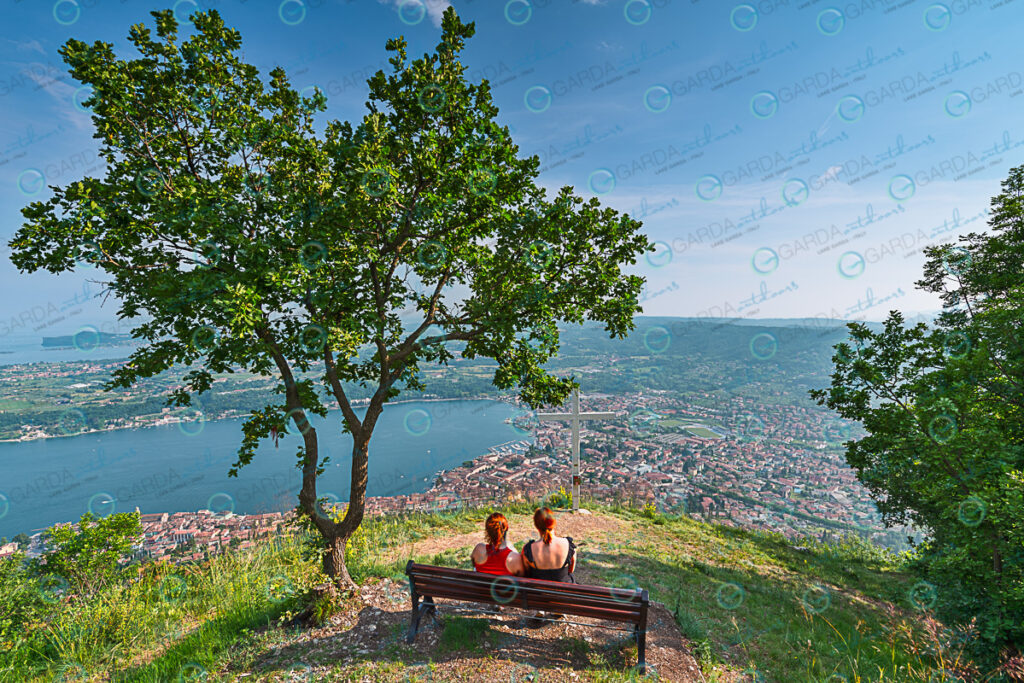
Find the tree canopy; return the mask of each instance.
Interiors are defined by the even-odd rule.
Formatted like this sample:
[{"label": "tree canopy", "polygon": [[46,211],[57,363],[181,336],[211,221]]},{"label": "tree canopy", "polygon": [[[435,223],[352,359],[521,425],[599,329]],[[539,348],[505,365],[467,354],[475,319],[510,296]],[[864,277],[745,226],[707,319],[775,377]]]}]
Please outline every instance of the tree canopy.
[{"label": "tree canopy", "polygon": [[[495,359],[494,385],[517,390],[528,405],[560,404],[573,386],[573,379],[554,377],[541,366],[558,350],[558,324],[600,320],[611,336],[623,337],[632,327],[643,279],[623,271],[653,246],[631,217],[577,196],[566,185],[551,200],[537,183],[538,157],[521,159],[507,127],[498,125],[488,82],[467,83],[458,54],[475,30],[448,8],[443,17],[441,39],[434,53],[409,61],[403,37],[387,41],[392,72],[378,71],[368,82],[367,113],[357,125],[331,120],[321,136],[315,128],[314,115],[327,109],[322,92],[300,97],[281,68],[272,69],[268,83],[237,55],[242,39],[214,10],[193,14],[194,33],[183,42],[172,11],[153,12],[157,35],[140,23],[128,35],[141,57],[119,60],[109,43],[69,40],[60,51],[74,78],[94,89],[87,101],[107,168],[105,178],[85,177],[22,209],[26,222],[10,242],[18,269],[58,272],[91,265],[107,276],[106,289],[119,303],[118,317],[139,321],[132,335],[146,343],[113,376],[110,387],[125,387],[179,363],[193,367],[170,400],[185,407],[213,387],[214,376],[238,367],[280,377],[279,398],[249,415],[233,473],[251,461],[259,442],[293,427],[304,438],[297,455],[303,473],[300,507],[329,542],[328,572],[346,577],[340,549],[363,518],[368,443],[383,405],[404,387],[422,388],[420,367],[451,360],[455,343],[463,356]],[[340,523],[317,507],[316,478],[323,468],[311,415],[326,416],[328,404],[337,404],[353,443],[350,506]],[[366,414],[359,416],[344,390],[353,383],[374,389]]]},{"label": "tree canopy", "polygon": [[975,645],[984,658],[1024,641],[1024,328],[1024,166],[1013,168],[991,205],[989,233],[970,233],[955,243],[927,248],[927,261],[919,287],[942,296],[943,310],[933,325],[907,326],[900,312],[891,312],[882,331],[871,333],[864,324],[849,324],[850,341],[837,344],[831,388],[812,392],[813,397],[846,417],[862,421],[868,435],[847,445],[847,460],[868,488],[887,522],[911,522],[928,532],[929,539],[920,550],[920,564],[929,580],[919,585],[911,602],[920,608],[935,606],[943,617],[963,625],[976,618]]}]

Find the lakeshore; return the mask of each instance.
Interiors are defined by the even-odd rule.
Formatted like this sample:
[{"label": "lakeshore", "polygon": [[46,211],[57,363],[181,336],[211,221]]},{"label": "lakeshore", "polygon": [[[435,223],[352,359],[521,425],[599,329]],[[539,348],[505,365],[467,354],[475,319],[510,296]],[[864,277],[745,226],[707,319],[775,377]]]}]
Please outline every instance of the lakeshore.
[{"label": "lakeshore", "polygon": [[[193,510],[232,507],[237,514],[273,512],[292,508],[302,480],[294,458],[302,437],[294,433],[260,443],[252,462],[239,470],[239,477],[228,477],[242,441],[241,418],[205,422],[201,430],[187,431],[172,424],[136,429],[121,429],[61,438],[0,444],[0,463],[6,475],[0,486],[0,536],[10,536],[78,518],[85,511],[108,515],[110,511],[151,510]],[[383,411],[372,442],[367,495],[386,496],[426,491],[440,472],[448,470],[510,440],[530,438],[505,421],[518,413],[514,406],[495,400],[423,401],[389,404]],[[347,499],[351,466],[351,439],[343,433],[340,412],[332,411],[325,419],[313,415],[311,422],[320,435],[320,454],[324,472],[319,479],[319,492],[341,502]]]},{"label": "lakeshore", "polygon": [[[241,418],[246,415],[246,411],[230,411],[216,416],[187,419],[167,414],[138,416],[131,419],[129,423],[113,425],[99,429],[86,429],[70,434],[50,434],[38,428],[26,435],[13,439],[0,439],[0,444],[11,443],[21,443],[49,439],[72,438],[80,436],[125,430],[130,430],[171,425],[180,425],[212,423]],[[515,405],[515,400],[504,396],[479,396],[464,398],[413,398],[390,401],[383,407],[412,403],[429,403],[471,401],[498,401]],[[353,408],[362,408],[367,406],[370,399],[356,399],[349,402]],[[340,407],[328,407],[328,413],[340,412]]]}]

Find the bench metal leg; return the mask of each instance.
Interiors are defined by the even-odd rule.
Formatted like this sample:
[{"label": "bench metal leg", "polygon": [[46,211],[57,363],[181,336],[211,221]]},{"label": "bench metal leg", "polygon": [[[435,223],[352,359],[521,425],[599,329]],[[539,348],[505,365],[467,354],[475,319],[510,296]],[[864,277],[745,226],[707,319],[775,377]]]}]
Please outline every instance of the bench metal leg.
[{"label": "bench metal leg", "polygon": [[407,635],[407,644],[413,644],[418,631],[420,616],[419,602],[420,600],[419,596],[414,592],[412,596],[411,623]]},{"label": "bench metal leg", "polygon": [[637,670],[640,675],[646,675],[646,629],[639,626],[634,628],[638,651],[638,661]]},{"label": "bench metal leg", "polygon": [[418,633],[421,619],[423,615],[427,615],[434,619],[435,623],[437,622],[436,611],[436,606],[431,596],[424,597],[421,605],[419,596],[414,593],[413,598],[411,620],[410,627],[406,639],[408,644],[413,644]]}]

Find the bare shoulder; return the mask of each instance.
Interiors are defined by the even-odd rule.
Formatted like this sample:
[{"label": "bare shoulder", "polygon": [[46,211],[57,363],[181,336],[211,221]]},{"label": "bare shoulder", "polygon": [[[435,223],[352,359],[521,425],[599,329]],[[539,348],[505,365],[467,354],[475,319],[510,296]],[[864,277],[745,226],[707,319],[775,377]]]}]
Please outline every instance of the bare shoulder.
[{"label": "bare shoulder", "polygon": [[482,563],[486,556],[486,544],[482,543],[478,543],[474,548],[472,552],[472,557],[478,564]]}]

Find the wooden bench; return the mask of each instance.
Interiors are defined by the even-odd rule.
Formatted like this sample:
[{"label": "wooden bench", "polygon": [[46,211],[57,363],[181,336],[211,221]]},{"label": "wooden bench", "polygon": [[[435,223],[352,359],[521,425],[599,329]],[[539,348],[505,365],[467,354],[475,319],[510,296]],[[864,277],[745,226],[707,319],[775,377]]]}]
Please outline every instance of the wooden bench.
[{"label": "wooden bench", "polygon": [[[623,630],[632,631],[638,647],[638,669],[641,674],[646,674],[646,636],[648,605],[648,592],[638,588],[634,590],[558,582],[511,576],[496,576],[472,571],[418,564],[410,560],[405,568],[410,585],[412,603],[411,622],[406,641],[412,645],[418,632],[421,618],[426,614],[436,618],[435,598],[440,598],[499,606],[510,606],[574,616],[585,617],[630,624],[632,628]],[[587,626],[598,626],[594,624],[580,624]]]}]

